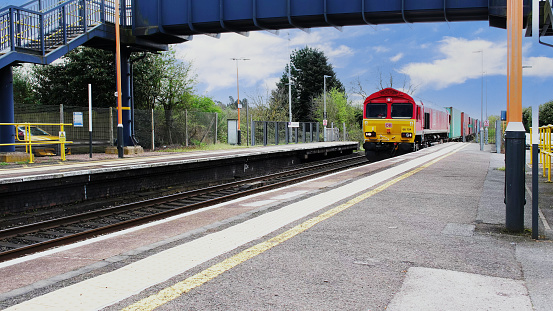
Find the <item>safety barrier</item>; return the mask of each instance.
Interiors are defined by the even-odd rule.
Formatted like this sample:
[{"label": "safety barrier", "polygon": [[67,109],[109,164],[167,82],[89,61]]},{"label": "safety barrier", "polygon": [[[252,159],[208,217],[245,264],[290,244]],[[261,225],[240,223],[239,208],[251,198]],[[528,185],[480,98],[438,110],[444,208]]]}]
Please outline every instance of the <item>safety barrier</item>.
[{"label": "safety barrier", "polygon": [[[553,125],[546,125],[548,126],[543,126],[539,128],[539,141],[538,145],[539,149],[539,161],[542,165],[543,171],[543,177],[548,177],[548,182],[551,182],[551,173],[552,151],[552,133]],[[531,148],[531,153],[533,144],[532,137],[530,142]],[[532,133],[532,130],[529,131]]]},{"label": "safety barrier", "polygon": [[[61,160],[66,162],[66,157],[65,144],[74,143],[71,141],[66,141],[64,126],[70,126],[73,124],[53,123],[0,123],[0,126],[14,126],[16,131],[14,143],[2,143],[0,146],[25,146],[26,151],[30,157],[29,163],[34,163],[33,145],[59,145]],[[59,136],[51,135],[53,137],[58,137],[57,141],[53,139],[52,140],[48,139],[42,140],[37,139],[38,135],[34,131],[44,132],[37,126],[60,126]]]}]

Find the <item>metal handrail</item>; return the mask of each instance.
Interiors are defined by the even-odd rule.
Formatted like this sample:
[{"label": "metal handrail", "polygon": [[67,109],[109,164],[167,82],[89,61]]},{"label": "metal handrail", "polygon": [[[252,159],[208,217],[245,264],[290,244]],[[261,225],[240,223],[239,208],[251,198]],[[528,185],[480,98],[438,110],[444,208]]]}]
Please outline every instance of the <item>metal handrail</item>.
[{"label": "metal handrail", "polygon": [[543,177],[548,177],[548,182],[551,182],[551,173],[552,151],[552,133],[553,125],[549,125],[540,127],[539,130],[539,145],[538,143],[539,151],[539,162],[542,163],[543,171]]},{"label": "metal handrail", "polygon": [[[105,23],[115,23],[115,0],[34,0],[20,7],[14,6],[9,6],[0,10],[0,52],[14,51],[18,48],[40,52],[43,56],[57,47],[66,44],[71,36],[83,34],[93,27]],[[130,26],[132,22],[132,0],[124,0],[120,2],[123,7],[121,17],[121,26]]]},{"label": "metal handrail", "polygon": [[[71,126],[74,124],[54,123],[0,123],[0,126],[14,126],[16,130],[15,140],[20,142],[8,143],[1,143],[0,146],[25,146],[26,153],[29,153],[29,163],[34,163],[34,156],[32,150],[32,145],[60,145],[60,155],[62,161],[66,161],[65,144],[74,143],[71,141],[67,141],[64,136],[59,135],[58,140],[46,141],[38,141],[32,142],[30,130],[31,126],[60,126],[60,134],[66,135],[65,134],[64,126]],[[24,140],[21,140],[17,134],[18,127],[25,126],[25,131]]]}]

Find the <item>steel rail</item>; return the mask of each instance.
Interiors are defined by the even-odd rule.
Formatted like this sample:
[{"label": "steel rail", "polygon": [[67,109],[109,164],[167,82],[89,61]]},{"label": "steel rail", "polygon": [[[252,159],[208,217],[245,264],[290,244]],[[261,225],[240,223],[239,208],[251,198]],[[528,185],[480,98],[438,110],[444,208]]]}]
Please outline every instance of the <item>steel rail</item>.
[{"label": "steel rail", "polygon": [[161,212],[132,219],[126,220],[96,228],[41,242],[16,248],[0,253],[0,262],[16,258],[55,247],[77,242],[96,236],[114,232],[191,211],[256,193],[266,191],[314,178],[367,163],[363,161],[356,161],[365,158],[360,156],[307,167],[249,179],[245,180],[161,197],[100,210],[28,225],[7,229],[0,231],[0,238],[4,239],[24,234],[28,234],[65,225],[69,225],[82,221],[115,214],[126,211],[147,207],[152,207],[190,197],[236,187],[242,185],[269,179],[273,179],[320,168],[333,164],[346,163],[346,164],[310,174],[242,191],[195,203],[185,205]]}]

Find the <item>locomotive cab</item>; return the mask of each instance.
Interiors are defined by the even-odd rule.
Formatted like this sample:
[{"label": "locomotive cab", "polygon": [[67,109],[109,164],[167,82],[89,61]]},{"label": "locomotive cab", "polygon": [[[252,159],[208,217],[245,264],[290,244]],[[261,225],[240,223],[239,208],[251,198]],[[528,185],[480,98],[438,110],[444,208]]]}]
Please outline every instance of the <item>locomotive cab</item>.
[{"label": "locomotive cab", "polygon": [[363,128],[365,141],[364,146],[367,158],[372,161],[385,156],[392,156],[397,153],[411,151],[414,147],[416,132],[416,120],[417,106],[414,101],[409,95],[390,88],[388,88],[374,94],[367,98],[364,104],[364,115]]}]

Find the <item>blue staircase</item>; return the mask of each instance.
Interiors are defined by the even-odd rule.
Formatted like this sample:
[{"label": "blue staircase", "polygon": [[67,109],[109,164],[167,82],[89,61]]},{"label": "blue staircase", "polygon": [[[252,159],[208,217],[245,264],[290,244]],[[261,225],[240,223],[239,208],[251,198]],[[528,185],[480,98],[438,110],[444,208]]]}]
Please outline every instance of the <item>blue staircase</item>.
[{"label": "blue staircase", "polygon": [[[114,37],[113,33],[115,18],[114,0],[36,0],[19,7],[9,6],[0,10],[0,68],[21,62],[41,64],[48,64],[75,48],[94,38],[107,38]],[[132,9],[130,0],[121,0],[122,11],[120,9],[121,23],[122,27],[130,27],[132,23]]]}]

